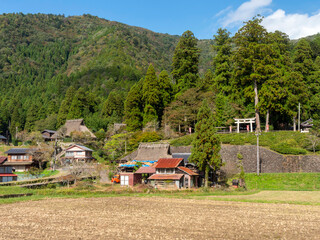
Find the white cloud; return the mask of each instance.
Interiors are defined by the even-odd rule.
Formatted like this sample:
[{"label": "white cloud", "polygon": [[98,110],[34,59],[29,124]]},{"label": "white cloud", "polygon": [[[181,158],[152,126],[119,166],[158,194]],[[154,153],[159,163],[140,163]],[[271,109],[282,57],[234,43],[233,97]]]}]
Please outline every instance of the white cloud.
[{"label": "white cloud", "polygon": [[263,20],[262,24],[267,30],[272,32],[278,30],[288,34],[291,39],[295,39],[311,35],[316,34],[320,32],[320,14],[319,10],[315,15],[310,16],[307,14],[286,14],[284,10],[279,9],[272,14],[268,16]]},{"label": "white cloud", "polygon": [[229,12],[225,18],[223,20],[223,26],[225,27],[230,25],[239,23],[247,20],[262,12],[267,10],[265,7],[270,5],[272,2],[272,0],[252,0],[245,2],[242,4],[234,11]]}]

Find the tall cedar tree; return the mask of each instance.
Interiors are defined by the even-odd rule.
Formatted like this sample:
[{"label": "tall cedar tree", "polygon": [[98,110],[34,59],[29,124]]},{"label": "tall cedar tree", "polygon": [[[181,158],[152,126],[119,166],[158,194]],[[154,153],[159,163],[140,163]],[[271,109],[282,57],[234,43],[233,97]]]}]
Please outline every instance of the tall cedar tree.
[{"label": "tall cedar tree", "polygon": [[172,71],[172,76],[176,82],[177,92],[181,92],[196,86],[196,83],[199,77],[198,72],[199,59],[200,51],[197,46],[197,40],[192,32],[188,30],[188,31],[184,32],[181,37],[174,52],[172,63],[173,70]]},{"label": "tall cedar tree", "polygon": [[208,187],[209,173],[211,168],[216,178],[216,173],[220,168],[222,164],[221,158],[219,154],[221,148],[221,144],[220,139],[216,132],[215,125],[214,117],[212,112],[210,109],[206,100],[204,100],[200,109],[197,116],[197,123],[195,127],[195,134],[194,139],[192,145],[192,153],[189,159],[193,162],[196,163],[200,170],[205,171],[205,186]]},{"label": "tall cedar tree", "polygon": [[72,85],[71,87],[69,87],[65,95],[65,97],[60,106],[57,118],[57,128],[63,125],[65,122],[67,118],[70,108],[73,98],[75,94],[76,90]]},{"label": "tall cedar tree", "polygon": [[254,100],[256,123],[256,130],[261,131],[260,121],[259,98],[259,90],[265,81],[268,79],[269,75],[274,73],[274,61],[271,54],[273,54],[273,50],[270,44],[268,44],[267,33],[266,29],[260,25],[262,18],[252,18],[254,19],[249,21],[235,34],[235,42],[238,48],[235,54],[235,77],[238,84],[243,86],[243,91],[247,98]]},{"label": "tall cedar tree", "polygon": [[125,122],[127,126],[128,131],[134,131],[140,129],[141,129],[142,125],[143,117],[143,107],[142,96],[143,80],[142,78],[139,82],[134,85],[133,86],[130,90],[125,101],[124,108]]},{"label": "tall cedar tree", "polygon": [[213,58],[214,78],[214,89],[218,91],[218,92],[222,92],[226,94],[231,94],[233,89],[231,83],[232,74],[231,63],[231,57],[232,57],[230,32],[225,29],[218,28],[217,35],[214,35],[214,43],[213,48],[216,53],[215,57]]},{"label": "tall cedar tree", "polygon": [[159,94],[160,100],[160,104],[158,108],[158,110],[159,122],[163,115],[164,109],[171,103],[173,91],[171,81],[169,77],[168,72],[165,70],[163,70],[159,75],[159,84],[160,96]]},{"label": "tall cedar tree", "polygon": [[123,104],[124,100],[122,94],[118,92],[114,91],[112,91],[109,95],[107,99],[104,103],[102,108],[101,115],[104,117],[109,117],[114,113],[116,113],[117,116],[122,117],[123,113],[123,108],[124,108]]},{"label": "tall cedar tree", "polygon": [[160,95],[160,87],[158,79],[156,75],[155,70],[152,64],[150,64],[148,69],[146,75],[143,85],[142,94],[143,94],[142,98],[144,103],[144,111],[143,124],[145,125],[149,122],[154,121],[158,121],[159,117],[157,111],[159,108],[161,104]]}]

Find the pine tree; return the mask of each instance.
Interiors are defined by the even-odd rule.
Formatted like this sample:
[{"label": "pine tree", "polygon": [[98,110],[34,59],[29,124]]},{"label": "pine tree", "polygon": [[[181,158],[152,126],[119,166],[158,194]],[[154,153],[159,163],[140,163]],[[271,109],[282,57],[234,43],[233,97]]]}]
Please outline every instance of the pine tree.
[{"label": "pine tree", "polygon": [[197,46],[197,40],[192,32],[188,30],[188,31],[184,32],[181,37],[174,52],[172,63],[173,70],[172,71],[172,75],[177,85],[177,91],[180,92],[184,91],[190,88],[195,87],[199,77],[198,72],[199,59],[200,51]]},{"label": "pine tree", "polygon": [[196,163],[200,170],[205,171],[205,186],[208,187],[209,172],[211,168],[216,178],[216,173],[220,168],[222,164],[220,155],[219,154],[221,146],[220,139],[216,132],[214,118],[206,100],[204,100],[200,109],[197,116],[197,123],[195,127],[195,134],[194,139],[192,145],[192,153],[190,157],[190,161]]}]

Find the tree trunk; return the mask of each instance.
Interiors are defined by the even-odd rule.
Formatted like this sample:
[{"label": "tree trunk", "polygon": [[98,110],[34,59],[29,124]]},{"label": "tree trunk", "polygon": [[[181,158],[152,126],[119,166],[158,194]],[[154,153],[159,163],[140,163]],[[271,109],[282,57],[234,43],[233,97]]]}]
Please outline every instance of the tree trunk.
[{"label": "tree trunk", "polygon": [[209,173],[210,169],[209,166],[206,166],[205,171],[205,187],[208,187],[209,179]]},{"label": "tree trunk", "polygon": [[261,131],[260,122],[259,112],[258,105],[259,102],[258,97],[258,91],[257,82],[255,79],[254,84],[255,100],[255,109],[256,125],[256,131],[259,132]]},{"label": "tree trunk", "polygon": [[269,110],[267,110],[266,121],[265,132],[268,132],[269,130],[269,126],[268,128],[269,124]]},{"label": "tree trunk", "polygon": [[296,131],[296,117],[294,115],[293,120],[293,131]]}]

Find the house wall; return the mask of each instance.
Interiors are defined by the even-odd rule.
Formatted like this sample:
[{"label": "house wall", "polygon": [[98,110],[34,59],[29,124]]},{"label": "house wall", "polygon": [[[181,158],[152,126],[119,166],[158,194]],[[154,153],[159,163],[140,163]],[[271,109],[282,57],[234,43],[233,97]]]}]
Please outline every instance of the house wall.
[{"label": "house wall", "polygon": [[150,184],[154,187],[160,189],[179,189],[180,187],[180,181],[178,180],[150,180]]},{"label": "house wall", "polygon": [[13,155],[8,155],[8,160],[6,161],[11,162],[28,162],[32,161],[32,155],[22,154],[11,154]]},{"label": "house wall", "polygon": [[128,173],[122,172],[124,173],[120,173],[120,176],[129,176],[129,186],[133,186],[137,184],[141,184],[142,182],[142,175],[140,174]]}]

